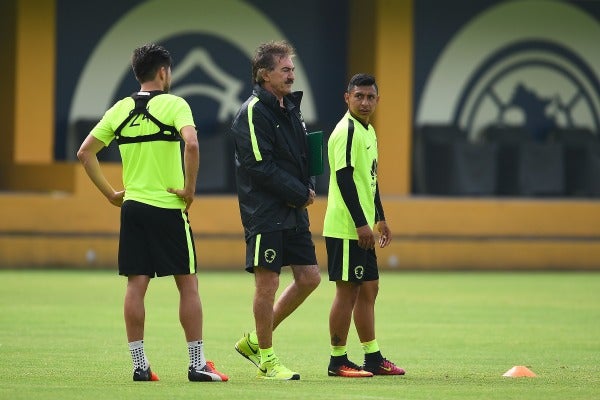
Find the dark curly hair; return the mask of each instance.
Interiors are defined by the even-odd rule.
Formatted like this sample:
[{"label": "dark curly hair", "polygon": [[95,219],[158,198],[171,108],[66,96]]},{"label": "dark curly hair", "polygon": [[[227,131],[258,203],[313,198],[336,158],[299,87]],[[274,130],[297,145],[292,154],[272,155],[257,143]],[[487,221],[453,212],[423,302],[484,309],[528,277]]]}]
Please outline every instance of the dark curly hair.
[{"label": "dark curly hair", "polygon": [[255,84],[262,84],[263,82],[262,74],[265,70],[272,71],[276,65],[276,60],[286,57],[293,57],[295,54],[295,50],[293,46],[286,41],[272,41],[261,44],[256,51],[252,63],[252,82]]}]

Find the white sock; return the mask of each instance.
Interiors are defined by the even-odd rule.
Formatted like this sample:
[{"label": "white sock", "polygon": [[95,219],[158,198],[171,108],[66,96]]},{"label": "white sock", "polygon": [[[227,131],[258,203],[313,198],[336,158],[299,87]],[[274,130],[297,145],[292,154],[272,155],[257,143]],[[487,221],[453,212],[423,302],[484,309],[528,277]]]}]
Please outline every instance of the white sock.
[{"label": "white sock", "polygon": [[197,368],[203,368],[206,364],[206,363],[203,351],[203,340],[199,340],[195,341],[188,342],[188,349],[190,360],[190,366]]},{"label": "white sock", "polygon": [[144,344],[143,340],[138,340],[140,341],[129,342],[129,347],[133,363],[134,369],[141,368],[145,370],[149,369],[149,363],[144,351]]}]

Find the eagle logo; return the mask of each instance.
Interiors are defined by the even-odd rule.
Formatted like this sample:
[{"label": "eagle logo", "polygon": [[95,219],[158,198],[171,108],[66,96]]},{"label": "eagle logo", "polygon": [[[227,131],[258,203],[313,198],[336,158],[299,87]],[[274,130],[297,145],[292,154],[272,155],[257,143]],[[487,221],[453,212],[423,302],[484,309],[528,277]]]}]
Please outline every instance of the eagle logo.
[{"label": "eagle logo", "polygon": [[266,261],[266,262],[271,263],[274,261],[277,255],[275,250],[271,249],[267,249],[264,253],[264,257]]},{"label": "eagle logo", "polygon": [[364,275],[364,267],[360,265],[354,268],[354,273],[356,278],[358,279],[362,279]]}]

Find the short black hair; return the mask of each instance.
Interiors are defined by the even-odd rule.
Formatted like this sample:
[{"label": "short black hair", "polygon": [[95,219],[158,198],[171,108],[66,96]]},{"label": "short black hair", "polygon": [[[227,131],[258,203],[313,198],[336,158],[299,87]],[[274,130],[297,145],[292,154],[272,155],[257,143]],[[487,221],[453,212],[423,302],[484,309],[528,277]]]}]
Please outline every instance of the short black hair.
[{"label": "short black hair", "polygon": [[374,86],[377,93],[378,93],[378,88],[375,77],[369,74],[362,73],[358,73],[353,76],[350,80],[347,88],[347,92],[350,93],[353,88],[357,86]]},{"label": "short black hair", "polygon": [[134,50],[131,63],[134,74],[139,83],[142,83],[150,81],[154,79],[158,70],[162,67],[171,67],[172,63],[172,59],[170,53],[163,47],[159,45],[151,43],[152,44],[146,44]]}]

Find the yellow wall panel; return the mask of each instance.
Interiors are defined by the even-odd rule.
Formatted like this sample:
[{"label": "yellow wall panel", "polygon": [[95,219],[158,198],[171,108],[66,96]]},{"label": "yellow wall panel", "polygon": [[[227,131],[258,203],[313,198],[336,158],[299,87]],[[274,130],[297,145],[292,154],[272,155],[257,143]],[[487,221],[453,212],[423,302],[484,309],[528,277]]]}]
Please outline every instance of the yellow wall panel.
[{"label": "yellow wall panel", "polygon": [[[8,62],[16,58],[16,45],[15,41],[16,23],[16,0],[5,0],[0,2],[0,45],[2,49],[3,60],[0,64],[0,76],[4,77],[2,91],[0,91],[0,120],[3,121],[3,128],[8,132],[14,132],[14,116],[15,78],[16,76],[14,63]],[[13,158],[14,142],[14,134],[3,134],[3,141],[0,147],[0,169],[5,169],[8,164],[10,164]],[[0,189],[6,188],[0,177]]]},{"label": "yellow wall panel", "polygon": [[15,119],[14,142],[14,163],[51,163],[54,158],[54,100],[55,78],[55,0],[49,0],[39,1],[35,0],[18,0],[17,7],[16,45]]},{"label": "yellow wall panel", "polygon": [[374,115],[374,124],[378,135],[380,191],[384,194],[409,195],[411,187],[412,132],[412,76],[413,54],[413,22],[412,0],[378,0],[374,24],[375,30],[376,68],[375,72],[380,88],[380,102]]}]

